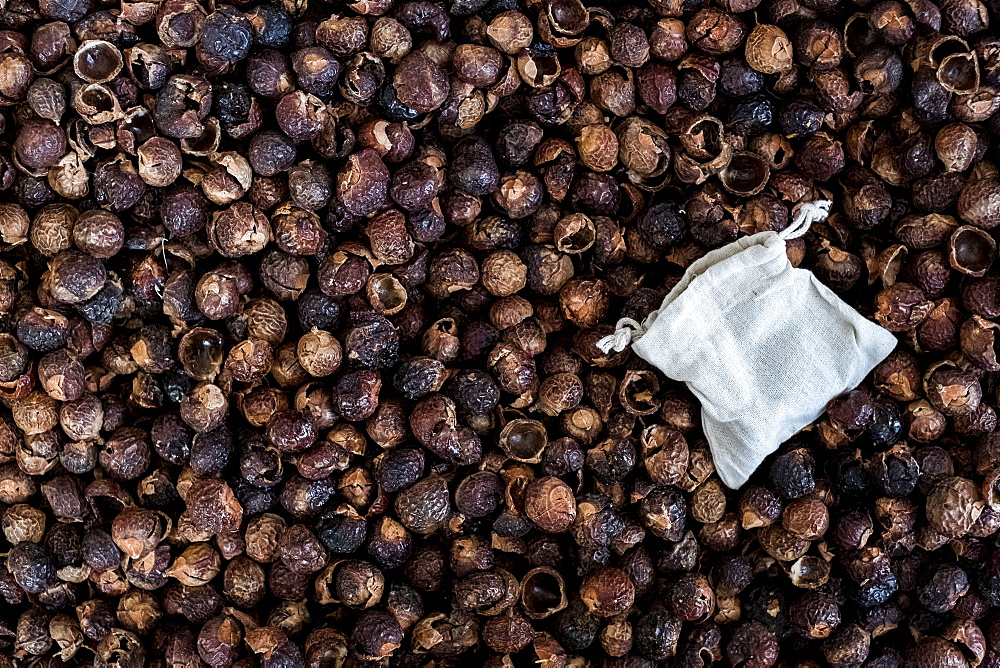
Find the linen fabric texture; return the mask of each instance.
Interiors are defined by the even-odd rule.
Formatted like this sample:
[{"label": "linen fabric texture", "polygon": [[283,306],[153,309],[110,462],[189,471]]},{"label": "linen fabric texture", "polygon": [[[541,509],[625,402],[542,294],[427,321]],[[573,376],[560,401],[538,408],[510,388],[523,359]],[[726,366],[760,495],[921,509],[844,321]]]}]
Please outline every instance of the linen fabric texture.
[{"label": "linen fabric texture", "polygon": [[[825,217],[829,202],[823,211],[802,213],[783,233],[765,232],[745,237],[705,255],[692,264],[661,305],[638,327],[628,327],[634,352],[673,379],[684,382],[701,402],[703,428],[722,482],[733,489],[741,487],[759,465],[787,439],[822,415],[829,400],[856,387],[896,346],[896,337],[858,313],[818,280],[811,271],[793,268],[786,254],[785,238],[804,233],[814,218]],[[619,339],[602,341],[608,348],[624,349]]]}]

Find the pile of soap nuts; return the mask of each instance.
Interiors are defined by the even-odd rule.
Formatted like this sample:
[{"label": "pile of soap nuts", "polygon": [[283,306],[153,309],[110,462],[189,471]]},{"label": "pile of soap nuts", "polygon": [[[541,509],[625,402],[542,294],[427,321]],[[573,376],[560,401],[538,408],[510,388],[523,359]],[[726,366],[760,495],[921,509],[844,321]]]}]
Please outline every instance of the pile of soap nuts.
[{"label": "pile of soap nuts", "polygon": [[[579,0],[403,0],[198,2],[194,0],[7,0],[0,9],[0,593],[0,666],[137,668],[153,666],[593,668],[830,665],[845,668],[1000,666],[1000,434],[997,430],[1000,283],[993,230],[1000,224],[1000,190],[995,147],[1000,131],[1000,54],[995,5],[977,0],[640,0],[588,5]],[[833,214],[788,246],[788,256],[901,341],[861,387],[832,401],[823,417],[772,455],[743,489],[727,490],[715,473],[694,397],[629,351],[604,353],[595,344],[623,317],[642,320],[697,258],[744,235],[784,229],[795,203],[832,198]]]}]

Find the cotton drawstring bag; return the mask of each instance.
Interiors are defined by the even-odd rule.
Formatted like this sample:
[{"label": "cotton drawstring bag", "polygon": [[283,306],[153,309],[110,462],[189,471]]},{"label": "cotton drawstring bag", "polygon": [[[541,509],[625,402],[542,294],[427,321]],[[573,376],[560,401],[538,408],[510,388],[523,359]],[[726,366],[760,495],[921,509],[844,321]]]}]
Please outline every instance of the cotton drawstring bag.
[{"label": "cotton drawstring bag", "polygon": [[826,219],[831,202],[826,200],[796,205],[791,226],[780,232],[761,232],[707,253],[689,267],[680,282],[666,295],[659,309],[650,313],[642,323],[626,317],[618,322],[615,333],[597,342],[603,352],[620,351],[631,343],[634,352],[673,379],[684,382],[701,402],[703,427],[721,480],[731,488],[739,488],[768,455],[787,439],[822,415],[829,400],[856,387],[872,368],[892,352],[897,340],[890,332],[863,317],[818,280],[812,272],[792,266],[786,254],[786,240],[803,235],[814,221]]}]

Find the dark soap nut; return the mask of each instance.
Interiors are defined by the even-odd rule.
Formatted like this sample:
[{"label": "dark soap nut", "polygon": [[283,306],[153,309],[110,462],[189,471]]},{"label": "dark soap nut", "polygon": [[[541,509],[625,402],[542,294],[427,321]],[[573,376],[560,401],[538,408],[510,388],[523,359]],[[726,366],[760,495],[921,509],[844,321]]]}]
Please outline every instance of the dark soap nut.
[{"label": "dark soap nut", "polygon": [[66,136],[63,130],[50,120],[41,119],[24,125],[20,130],[14,143],[14,150],[17,156],[26,167],[34,169],[52,167],[67,151]]},{"label": "dark soap nut", "polygon": [[761,135],[773,122],[775,112],[770,98],[765,95],[758,94],[745,97],[733,103],[727,119],[727,127],[736,134],[747,136]]},{"label": "dark soap nut", "polygon": [[480,196],[491,194],[499,182],[500,174],[492,150],[485,140],[479,137],[471,137],[464,139],[455,146],[452,152],[452,159],[449,165],[448,174],[449,179],[453,185],[469,195]]},{"label": "dark soap nut", "polygon": [[778,122],[783,133],[790,137],[806,137],[816,132],[821,128],[825,114],[823,110],[813,103],[807,100],[790,100],[778,110]]},{"label": "dark soap nut", "polygon": [[812,492],[816,484],[814,476],[815,468],[815,461],[812,455],[806,449],[795,449],[776,457],[772,464],[769,475],[773,489],[786,499],[796,499]]},{"label": "dark soap nut", "polygon": [[247,16],[236,8],[231,6],[222,6],[207,16],[202,26],[201,36],[197,46],[197,53],[200,61],[208,67],[212,67],[218,64],[229,66],[247,57],[253,44],[253,26]]},{"label": "dark soap nut", "polygon": [[208,220],[210,208],[210,204],[201,191],[191,184],[182,184],[174,186],[166,193],[160,203],[160,216],[171,235],[184,236],[195,233],[204,228]]},{"label": "dark soap nut", "polygon": [[683,239],[687,231],[687,224],[679,206],[671,202],[663,202],[650,207],[638,222],[638,230],[644,241],[658,249],[665,250],[675,245]]},{"label": "dark soap nut", "polygon": [[292,68],[295,72],[298,84],[304,91],[322,97],[331,96],[334,92],[343,67],[331,51],[321,46],[310,46],[297,51],[292,54]]},{"label": "dark soap nut", "polygon": [[251,110],[252,99],[250,89],[244,84],[227,81],[213,87],[212,96],[213,111],[217,118],[225,125],[239,125],[248,121]]},{"label": "dark soap nut", "polygon": [[416,482],[424,473],[424,456],[422,450],[412,449],[393,449],[376,458],[374,473],[375,479],[385,492],[395,493]]},{"label": "dark soap nut", "polygon": [[247,13],[247,17],[251,24],[253,32],[254,44],[266,48],[279,48],[286,47],[290,41],[293,28],[293,18],[284,7],[273,4],[262,4],[255,7]]},{"label": "dark soap nut", "polygon": [[764,75],[750,67],[744,60],[737,58],[728,58],[720,61],[718,84],[721,93],[730,97],[741,97],[758,93],[763,89],[765,82]]},{"label": "dark soap nut", "polygon": [[265,176],[271,176],[286,171],[294,164],[296,157],[296,149],[294,143],[283,133],[272,130],[265,130],[255,135],[248,146],[248,159],[255,172]]}]

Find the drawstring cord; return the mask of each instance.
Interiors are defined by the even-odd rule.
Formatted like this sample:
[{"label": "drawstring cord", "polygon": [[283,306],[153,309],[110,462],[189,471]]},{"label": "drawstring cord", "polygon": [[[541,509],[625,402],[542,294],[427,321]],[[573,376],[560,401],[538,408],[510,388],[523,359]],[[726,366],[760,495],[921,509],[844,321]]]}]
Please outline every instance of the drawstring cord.
[{"label": "drawstring cord", "polygon": [[[659,315],[660,308],[651,312],[642,323],[632,318],[620,318],[616,324],[615,332],[598,340],[595,345],[605,354],[609,354],[612,350],[620,353],[633,341],[637,340],[643,336]],[[811,202],[800,202],[793,207],[793,223],[776,234],[782,240],[797,238],[804,235],[813,223],[821,221],[828,217],[832,204],[831,200],[818,200]]]},{"label": "drawstring cord", "polygon": [[793,223],[778,233],[778,237],[785,239],[794,239],[801,236],[807,232],[812,224],[826,219],[830,214],[830,206],[834,203],[827,199],[819,199],[814,202],[800,202],[792,209]]},{"label": "drawstring cord", "polygon": [[634,338],[638,338],[645,333],[645,329],[642,324],[631,318],[622,318],[617,322],[615,333],[602,338],[596,344],[599,349],[607,355],[612,349],[619,352],[629,345]]},{"label": "drawstring cord", "polygon": [[797,203],[793,209],[793,223],[777,234],[782,239],[791,239],[803,236],[814,222],[818,222],[827,218],[832,204],[831,200],[817,200],[813,202]]}]

